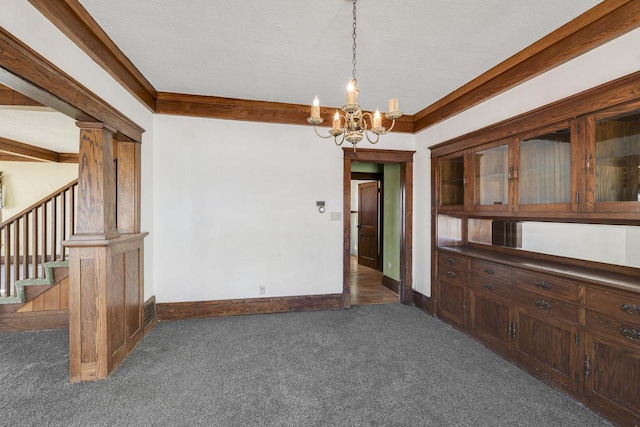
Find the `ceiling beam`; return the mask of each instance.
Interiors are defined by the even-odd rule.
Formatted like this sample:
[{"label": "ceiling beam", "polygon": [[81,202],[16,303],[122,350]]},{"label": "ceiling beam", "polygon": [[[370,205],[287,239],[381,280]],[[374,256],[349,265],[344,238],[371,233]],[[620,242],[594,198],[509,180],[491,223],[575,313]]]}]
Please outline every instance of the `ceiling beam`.
[{"label": "ceiling beam", "polygon": [[134,96],[151,110],[155,111],[156,90],[103,30],[80,3],[78,0],[29,0],[29,2],[70,39]]},{"label": "ceiling beam", "polygon": [[54,151],[4,138],[0,136],[0,152],[3,156],[2,160],[25,161],[55,162],[58,163],[78,163],[78,154],[68,153],[58,153]]},{"label": "ceiling beam", "polygon": [[43,105],[8,87],[0,84],[0,105],[15,106],[43,106]]},{"label": "ceiling beam", "polygon": [[532,78],[614,39],[640,26],[640,0],[608,0],[602,2],[571,21],[438,101],[415,114],[415,131],[417,132],[431,126],[512,88]]},{"label": "ceiling beam", "polygon": [[[156,104],[156,112],[160,114],[168,114],[234,120],[298,125],[307,123],[306,119],[310,114],[310,106],[306,105],[236,99],[210,96],[193,95],[163,92],[159,92]],[[397,120],[394,128],[394,132],[413,132],[413,121],[412,116],[404,116]],[[327,124],[331,124],[336,108],[321,107],[321,115]]]}]

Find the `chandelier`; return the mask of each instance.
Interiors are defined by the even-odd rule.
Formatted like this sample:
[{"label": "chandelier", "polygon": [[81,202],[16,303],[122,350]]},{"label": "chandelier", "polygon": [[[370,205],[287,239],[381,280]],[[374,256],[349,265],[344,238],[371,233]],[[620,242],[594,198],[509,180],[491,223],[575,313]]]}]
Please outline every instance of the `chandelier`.
[{"label": "chandelier", "polygon": [[[381,113],[378,109],[372,114],[368,112],[363,112],[358,104],[358,97],[359,91],[357,87],[356,74],[356,0],[353,0],[353,31],[352,35],[353,41],[352,77],[347,87],[346,104],[341,107],[342,114],[337,109],[333,117],[332,127],[329,131],[329,135],[325,136],[318,133],[317,126],[321,124],[323,120],[320,115],[320,106],[318,96],[314,98],[311,108],[311,116],[307,118],[308,123],[314,126],[314,130],[319,137],[326,139],[333,137],[336,145],[340,146],[345,140],[353,145],[354,153],[356,149],[356,144],[365,137],[372,144],[376,144],[380,136],[388,133],[393,129],[396,120],[403,115],[398,106],[398,100],[394,98],[389,100],[388,111],[383,115],[388,119],[393,121],[388,129],[382,125]],[[371,132],[375,137],[370,136]]]}]

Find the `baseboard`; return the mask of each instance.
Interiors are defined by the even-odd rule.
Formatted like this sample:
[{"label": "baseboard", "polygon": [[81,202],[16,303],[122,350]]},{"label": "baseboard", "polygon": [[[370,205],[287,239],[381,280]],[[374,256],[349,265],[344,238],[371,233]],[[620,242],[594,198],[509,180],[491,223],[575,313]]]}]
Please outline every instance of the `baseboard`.
[{"label": "baseboard", "polygon": [[343,307],[343,294],[327,294],[321,295],[244,299],[163,303],[157,303],[157,317],[159,321],[170,320],[179,320],[193,318],[200,318],[256,314],[281,313],[286,312],[337,309]]},{"label": "baseboard", "polygon": [[382,285],[394,292],[394,293],[399,294],[400,282],[385,275],[383,275],[382,280]]},{"label": "baseboard", "polygon": [[413,300],[415,305],[420,309],[431,316],[435,315],[434,314],[433,305],[433,300],[429,297],[422,294],[414,290],[413,293]]},{"label": "baseboard", "polygon": [[158,320],[155,296],[151,296],[144,304],[144,313],[143,317],[144,321],[144,334],[146,335],[158,322]]},{"label": "baseboard", "polygon": [[63,329],[69,327],[69,310],[52,310],[45,311],[18,313],[11,313],[0,315],[0,332],[19,332],[54,329]]}]

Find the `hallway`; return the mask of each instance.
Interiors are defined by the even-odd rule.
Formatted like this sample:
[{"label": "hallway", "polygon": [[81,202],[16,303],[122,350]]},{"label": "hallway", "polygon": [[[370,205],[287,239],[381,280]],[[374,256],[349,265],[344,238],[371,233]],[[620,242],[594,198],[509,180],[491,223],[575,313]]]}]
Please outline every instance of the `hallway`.
[{"label": "hallway", "polygon": [[351,301],[351,305],[369,305],[374,304],[399,303],[398,295],[381,284],[383,273],[368,267],[358,265],[357,256],[351,256],[350,265]]}]

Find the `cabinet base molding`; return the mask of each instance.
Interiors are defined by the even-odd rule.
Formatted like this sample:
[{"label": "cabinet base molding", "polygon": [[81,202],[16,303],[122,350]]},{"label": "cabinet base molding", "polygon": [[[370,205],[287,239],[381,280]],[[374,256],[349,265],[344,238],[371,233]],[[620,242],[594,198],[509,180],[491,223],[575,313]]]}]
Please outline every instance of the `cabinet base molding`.
[{"label": "cabinet base molding", "polygon": [[156,302],[155,296],[151,296],[150,298],[145,301],[143,308],[143,316],[144,334],[146,335],[158,322]]},{"label": "cabinet base molding", "polygon": [[416,291],[413,291],[413,301],[415,306],[429,315],[434,317],[434,312],[433,299],[420,293]]},{"label": "cabinet base molding", "polygon": [[192,318],[201,318],[256,314],[282,313],[287,312],[338,309],[343,307],[343,294],[327,294],[319,295],[281,297],[222,300],[163,303],[157,303],[157,316],[159,321],[172,320],[182,320]]}]

